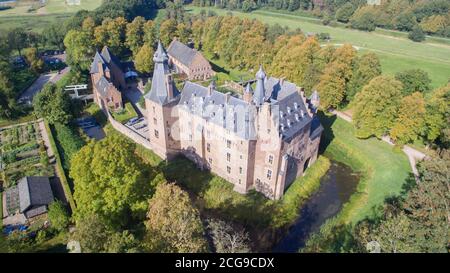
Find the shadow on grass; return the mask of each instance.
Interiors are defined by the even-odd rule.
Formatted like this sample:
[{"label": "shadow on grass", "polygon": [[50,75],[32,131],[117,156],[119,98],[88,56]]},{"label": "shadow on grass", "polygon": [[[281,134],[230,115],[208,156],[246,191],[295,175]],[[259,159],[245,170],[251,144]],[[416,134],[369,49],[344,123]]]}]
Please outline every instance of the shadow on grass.
[{"label": "shadow on grass", "polygon": [[322,137],[319,148],[319,153],[322,154],[326,151],[327,148],[334,138],[335,137],[333,131],[332,126],[336,120],[338,118],[334,115],[330,116],[329,115],[325,115],[321,110],[318,114],[321,123],[324,128],[324,130],[322,134]]}]

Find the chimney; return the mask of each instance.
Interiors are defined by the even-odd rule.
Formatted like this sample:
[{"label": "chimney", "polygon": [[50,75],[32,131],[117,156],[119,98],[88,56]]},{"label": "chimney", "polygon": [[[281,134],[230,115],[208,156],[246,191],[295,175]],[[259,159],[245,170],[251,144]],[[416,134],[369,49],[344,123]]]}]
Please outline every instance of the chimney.
[{"label": "chimney", "polygon": [[172,75],[170,74],[166,76],[166,82],[168,95],[168,99],[170,100],[174,98],[173,81]]},{"label": "chimney", "polygon": [[282,76],[279,80],[281,87],[284,83],[285,78],[283,77]]},{"label": "chimney", "polygon": [[252,102],[253,96],[253,91],[251,87],[250,83],[248,83],[244,91],[243,98],[245,102],[250,103]]},{"label": "chimney", "polygon": [[208,96],[211,96],[213,91],[216,89],[215,81],[213,80],[212,80],[209,85],[208,88],[207,92]]},{"label": "chimney", "polygon": [[231,92],[227,92],[225,95],[225,103],[228,104],[231,96]]}]

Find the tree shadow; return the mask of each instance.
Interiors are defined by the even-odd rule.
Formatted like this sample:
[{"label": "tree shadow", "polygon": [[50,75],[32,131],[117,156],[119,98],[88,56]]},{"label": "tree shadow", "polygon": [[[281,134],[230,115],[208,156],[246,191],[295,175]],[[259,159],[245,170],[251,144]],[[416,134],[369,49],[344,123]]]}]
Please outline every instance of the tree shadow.
[{"label": "tree shadow", "polygon": [[212,67],[213,71],[217,72],[218,73],[224,73],[228,75],[230,72],[231,71],[227,70],[224,68],[211,61],[210,62],[210,63]]},{"label": "tree shadow", "polygon": [[318,111],[318,116],[322,125],[324,129],[323,133],[322,134],[321,140],[319,148],[319,153],[322,154],[324,153],[329,145],[333,140],[335,138],[332,127],[337,118],[336,115],[327,115],[321,111]]}]

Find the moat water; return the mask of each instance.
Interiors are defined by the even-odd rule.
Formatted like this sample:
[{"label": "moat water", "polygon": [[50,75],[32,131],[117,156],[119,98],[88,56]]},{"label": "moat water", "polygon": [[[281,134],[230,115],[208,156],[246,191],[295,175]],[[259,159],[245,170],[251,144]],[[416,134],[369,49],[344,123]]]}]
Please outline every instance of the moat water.
[{"label": "moat water", "polygon": [[326,175],[321,180],[321,184],[319,190],[314,194],[308,200],[300,210],[300,215],[296,222],[292,225],[287,233],[278,243],[273,249],[273,252],[297,252],[299,248],[303,247],[306,241],[311,234],[320,230],[321,225],[328,219],[333,217],[338,214],[344,204],[348,201],[350,197],[355,191],[360,178],[359,174],[354,172],[349,166],[333,161]]}]

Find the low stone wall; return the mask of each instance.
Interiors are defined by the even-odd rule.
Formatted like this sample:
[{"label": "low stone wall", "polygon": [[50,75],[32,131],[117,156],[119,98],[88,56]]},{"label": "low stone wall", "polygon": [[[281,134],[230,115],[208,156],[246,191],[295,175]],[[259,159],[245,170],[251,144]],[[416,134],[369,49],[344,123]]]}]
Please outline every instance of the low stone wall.
[{"label": "low stone wall", "polygon": [[129,138],[136,143],[141,145],[148,149],[152,150],[155,153],[162,158],[166,158],[166,155],[164,154],[159,153],[153,146],[149,140],[143,136],[124,125],[117,121],[108,113],[108,118],[112,126],[119,132]]}]

